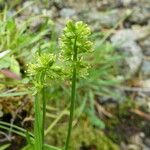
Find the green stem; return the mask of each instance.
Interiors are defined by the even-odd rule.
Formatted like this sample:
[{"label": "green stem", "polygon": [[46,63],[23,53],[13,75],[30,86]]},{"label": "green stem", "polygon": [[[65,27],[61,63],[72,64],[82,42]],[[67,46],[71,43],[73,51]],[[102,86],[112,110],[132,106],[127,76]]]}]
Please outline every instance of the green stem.
[{"label": "green stem", "polygon": [[75,39],[73,53],[74,51],[73,56],[73,69],[72,82],[71,97],[70,113],[69,120],[68,132],[65,146],[65,150],[68,150],[69,145],[70,141],[71,134],[72,128],[73,119],[74,113],[75,102],[76,90],[76,70],[77,54],[77,49],[76,45],[77,37]]},{"label": "green stem", "polygon": [[42,135],[41,128],[42,122],[41,124],[42,121],[41,114],[42,116],[41,111],[41,107],[40,109],[41,104],[39,100],[40,100],[39,97],[38,93],[37,95],[36,93],[35,100],[35,107],[34,105],[35,109],[35,120],[34,129],[35,139],[34,150],[41,150],[42,148]]},{"label": "green stem", "polygon": [[44,150],[44,136],[45,122],[46,108],[46,99],[45,92],[45,88],[43,88],[42,91],[42,101],[43,105],[42,112],[43,110],[42,124],[42,150]]}]

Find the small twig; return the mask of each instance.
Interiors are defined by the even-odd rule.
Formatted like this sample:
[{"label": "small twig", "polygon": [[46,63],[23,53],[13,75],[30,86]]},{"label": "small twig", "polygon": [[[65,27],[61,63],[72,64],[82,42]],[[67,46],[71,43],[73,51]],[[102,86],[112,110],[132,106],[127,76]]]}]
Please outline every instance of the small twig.
[{"label": "small twig", "polygon": [[108,117],[111,118],[114,116],[110,113],[106,111],[104,107],[101,106],[103,105],[100,105],[96,100],[95,102],[95,106],[97,109],[99,115],[103,114]]},{"label": "small twig", "polygon": [[132,109],[131,112],[132,112],[144,118],[145,118],[145,119],[150,121],[150,114],[148,114],[144,112],[140,111],[142,110],[136,109]]},{"label": "small twig", "polygon": [[126,91],[139,92],[150,92],[150,88],[146,88],[134,87],[128,87],[122,86],[124,87],[118,87],[121,88],[121,89]]},{"label": "small twig", "polygon": [[28,122],[33,122],[34,120],[32,116],[28,116],[30,117],[26,117],[21,124],[23,127],[25,123]]},{"label": "small twig", "polygon": [[0,139],[0,143],[7,142],[8,141],[10,141],[15,138],[13,137],[8,134],[8,135],[5,133],[1,131],[0,130],[0,135],[1,135],[5,137]]}]

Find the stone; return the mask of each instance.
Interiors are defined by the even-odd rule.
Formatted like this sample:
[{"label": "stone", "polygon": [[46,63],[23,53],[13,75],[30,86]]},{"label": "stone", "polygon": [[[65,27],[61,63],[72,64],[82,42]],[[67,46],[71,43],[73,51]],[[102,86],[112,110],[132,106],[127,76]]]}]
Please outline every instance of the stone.
[{"label": "stone", "polygon": [[147,77],[149,77],[150,75],[150,61],[146,60],[144,60],[141,67],[141,74],[142,74]]},{"label": "stone", "polygon": [[57,7],[52,6],[50,10],[44,9],[42,10],[42,14],[45,16],[50,18],[51,19],[58,17],[58,12],[56,8]]},{"label": "stone", "polygon": [[139,0],[120,0],[120,3],[124,6],[126,7],[137,3]]},{"label": "stone", "polygon": [[143,59],[142,49],[141,48],[136,42],[136,35],[133,30],[129,29],[123,29],[118,31],[111,37],[111,41],[114,47],[124,56],[125,56],[125,64],[122,64],[125,66],[122,66],[123,68],[122,72],[125,73],[126,76],[131,76],[135,74],[138,70],[139,69]]},{"label": "stone", "polygon": [[122,48],[123,51],[124,49],[125,53],[123,54],[127,54],[125,60],[126,58],[126,63],[128,64],[129,68],[130,69],[126,71],[129,71],[129,74],[135,74],[138,70],[142,62],[143,57],[141,48],[140,47],[136,42],[129,42],[127,43]]},{"label": "stone", "polygon": [[143,50],[143,52],[145,56],[150,56],[150,37],[149,37],[144,40],[140,42],[140,44]]},{"label": "stone", "polygon": [[131,29],[124,29],[117,31],[111,38],[111,40],[113,44],[113,45],[118,46],[122,46],[127,45],[125,44],[131,41],[135,41],[136,40],[136,36],[133,30]]},{"label": "stone", "polygon": [[119,5],[120,7],[120,2],[121,4],[120,0],[98,0],[97,2],[96,0],[96,5],[99,10],[106,10],[118,7]]},{"label": "stone", "polygon": [[76,15],[76,11],[74,9],[70,8],[64,8],[60,11],[60,15],[61,17],[70,18]]},{"label": "stone", "polygon": [[85,20],[88,20],[88,22],[94,25],[96,22],[99,26],[100,28],[101,26],[104,27],[110,28],[115,26],[122,17],[124,16],[125,12],[121,10],[117,9],[113,9],[113,10],[102,12],[100,12],[96,10],[92,10],[86,13],[85,16]]},{"label": "stone", "polygon": [[147,20],[150,20],[150,8],[147,4],[147,6],[143,6],[139,7],[135,6],[136,7],[132,9],[133,11],[132,15],[131,16],[129,19],[130,22],[140,24],[144,24],[149,21]]},{"label": "stone", "polygon": [[26,1],[23,3],[23,7],[27,8],[24,10],[23,11],[23,15],[27,16],[31,16],[31,14],[34,15],[39,15],[41,13],[41,9],[38,4],[33,3],[33,1]]},{"label": "stone", "polygon": [[150,89],[150,79],[145,79],[147,80],[141,80],[139,81],[140,87]]},{"label": "stone", "polygon": [[150,38],[150,25],[144,26],[143,26],[136,25],[132,27],[132,29],[135,35],[137,41],[141,41],[146,40],[149,36]]},{"label": "stone", "polygon": [[145,26],[141,26],[137,25],[136,26],[132,26],[132,30],[134,31],[134,36],[135,34],[136,41],[138,41],[138,42],[142,48],[143,52],[145,56],[150,56],[150,25]]},{"label": "stone", "polygon": [[144,145],[143,150],[150,150],[150,147],[145,146]]},{"label": "stone", "polygon": [[146,138],[144,141],[144,142],[147,146],[148,147],[150,148],[150,138]]}]

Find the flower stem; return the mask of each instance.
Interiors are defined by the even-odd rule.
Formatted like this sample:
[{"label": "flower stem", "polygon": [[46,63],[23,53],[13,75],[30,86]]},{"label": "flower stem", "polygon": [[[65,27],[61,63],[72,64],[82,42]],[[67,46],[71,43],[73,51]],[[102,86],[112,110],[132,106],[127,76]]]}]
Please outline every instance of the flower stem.
[{"label": "flower stem", "polygon": [[42,124],[42,150],[44,150],[44,134],[45,122],[46,108],[46,98],[45,93],[45,89],[43,86],[42,93],[42,99],[43,105],[42,112],[43,110]]},{"label": "flower stem", "polygon": [[42,134],[41,129],[42,125],[41,127],[42,123],[41,125],[42,118],[41,117],[42,113],[41,115],[40,101],[39,96],[40,95],[36,94],[35,99],[35,106],[34,104],[35,110],[35,121],[34,128],[35,140],[34,149],[37,150],[41,150],[42,148]]},{"label": "flower stem", "polygon": [[72,82],[71,97],[70,113],[69,120],[68,132],[65,146],[65,150],[68,150],[69,145],[70,141],[71,134],[72,130],[72,126],[73,120],[75,103],[76,91],[76,70],[77,54],[77,50],[76,43],[77,37],[76,37],[74,42],[74,46],[73,53],[74,51],[73,56],[73,67]]}]

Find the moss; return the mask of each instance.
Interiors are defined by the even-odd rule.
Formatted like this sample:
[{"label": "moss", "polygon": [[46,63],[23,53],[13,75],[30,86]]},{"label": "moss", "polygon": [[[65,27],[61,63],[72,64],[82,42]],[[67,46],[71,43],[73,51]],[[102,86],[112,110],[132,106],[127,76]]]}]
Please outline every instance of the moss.
[{"label": "moss", "polygon": [[[79,122],[78,123],[74,129],[73,128],[71,143],[69,149],[72,150],[79,150],[83,142],[86,145],[92,145],[96,146],[97,149],[95,150],[119,150],[119,147],[115,144],[108,138],[105,135],[100,129],[92,127],[89,122],[88,120],[83,120]],[[63,146],[65,143],[67,128],[67,124],[65,123],[57,125],[53,130],[52,130],[50,134],[47,138],[47,142],[54,145],[61,147],[63,147]]]},{"label": "moss", "polygon": [[125,102],[120,105],[119,104],[118,112],[117,112],[119,117],[121,118],[125,116],[127,116],[131,113],[130,112],[129,110],[135,108],[135,102],[133,100],[129,99],[128,98]]}]

